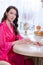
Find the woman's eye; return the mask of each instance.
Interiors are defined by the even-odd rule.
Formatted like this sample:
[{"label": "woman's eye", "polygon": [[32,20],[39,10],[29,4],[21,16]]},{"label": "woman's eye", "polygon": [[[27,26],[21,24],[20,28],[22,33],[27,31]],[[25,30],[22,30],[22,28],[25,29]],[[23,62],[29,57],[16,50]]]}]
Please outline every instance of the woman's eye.
[{"label": "woman's eye", "polygon": [[16,15],[15,13],[14,15]]},{"label": "woman's eye", "polygon": [[11,12],[10,14],[16,15],[16,14]]}]

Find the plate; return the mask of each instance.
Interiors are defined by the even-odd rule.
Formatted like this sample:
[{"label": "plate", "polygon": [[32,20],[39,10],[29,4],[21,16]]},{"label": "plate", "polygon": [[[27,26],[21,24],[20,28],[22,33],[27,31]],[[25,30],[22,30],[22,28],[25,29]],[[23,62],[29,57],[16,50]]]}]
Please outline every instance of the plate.
[{"label": "plate", "polygon": [[39,36],[43,36],[43,31],[35,31],[34,34]]}]

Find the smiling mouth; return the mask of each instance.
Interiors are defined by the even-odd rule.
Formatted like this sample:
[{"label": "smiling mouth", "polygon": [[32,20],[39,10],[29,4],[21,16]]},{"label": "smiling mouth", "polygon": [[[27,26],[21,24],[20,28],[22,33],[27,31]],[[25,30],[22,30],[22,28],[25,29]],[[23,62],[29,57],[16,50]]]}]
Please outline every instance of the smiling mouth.
[{"label": "smiling mouth", "polygon": [[11,19],[13,19],[12,17]]}]

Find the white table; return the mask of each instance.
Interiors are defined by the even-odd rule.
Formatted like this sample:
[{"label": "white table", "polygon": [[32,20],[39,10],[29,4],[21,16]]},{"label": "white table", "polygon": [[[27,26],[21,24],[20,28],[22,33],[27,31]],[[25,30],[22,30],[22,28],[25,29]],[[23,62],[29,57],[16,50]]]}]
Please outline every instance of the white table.
[{"label": "white table", "polygon": [[13,48],[13,51],[19,54],[25,55],[28,56],[41,57],[43,57],[43,45],[42,47],[40,46],[31,45],[27,44],[15,44]]},{"label": "white table", "polygon": [[[19,54],[25,55],[26,56],[39,57],[43,57],[43,46],[40,46],[30,45],[26,43],[21,43],[23,44],[17,43],[19,44],[15,44],[13,47],[13,51]],[[43,35],[42,37],[38,36],[35,37],[34,35],[29,35],[29,37],[32,41],[36,41],[43,42]]]}]

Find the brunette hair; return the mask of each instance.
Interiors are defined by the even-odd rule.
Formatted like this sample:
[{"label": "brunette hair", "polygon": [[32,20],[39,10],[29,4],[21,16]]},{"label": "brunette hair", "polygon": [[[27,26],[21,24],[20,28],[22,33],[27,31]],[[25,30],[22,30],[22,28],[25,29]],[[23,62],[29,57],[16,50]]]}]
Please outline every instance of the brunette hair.
[{"label": "brunette hair", "polygon": [[15,9],[16,11],[16,17],[14,21],[13,20],[13,24],[16,25],[12,27],[14,27],[14,31],[17,36],[18,32],[18,29],[17,31],[18,25],[17,21],[18,23],[18,17],[19,17],[18,13],[18,9],[17,8],[13,6],[9,6],[6,10],[1,21],[2,23],[5,19],[6,21],[7,15],[6,17],[6,12],[9,12],[11,8],[12,9]]}]

